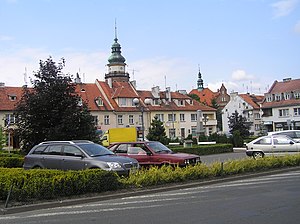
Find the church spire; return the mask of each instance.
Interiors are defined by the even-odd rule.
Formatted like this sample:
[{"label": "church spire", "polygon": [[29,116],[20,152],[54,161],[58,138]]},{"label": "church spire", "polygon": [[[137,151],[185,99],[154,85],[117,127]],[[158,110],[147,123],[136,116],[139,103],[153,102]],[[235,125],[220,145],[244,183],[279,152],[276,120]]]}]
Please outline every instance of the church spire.
[{"label": "church spire", "polygon": [[198,91],[202,91],[204,89],[203,86],[203,82],[202,75],[200,71],[200,65],[199,67],[198,78],[197,83],[197,87]]},{"label": "church spire", "polygon": [[108,68],[108,74],[105,74],[105,79],[111,86],[114,81],[122,81],[129,82],[129,74],[125,71],[126,65],[125,61],[127,60],[121,55],[121,46],[118,42],[117,34],[117,30],[116,19],[115,22],[115,34],[114,43],[112,44],[111,51],[112,49],[111,54],[108,60],[109,63],[107,64]]}]

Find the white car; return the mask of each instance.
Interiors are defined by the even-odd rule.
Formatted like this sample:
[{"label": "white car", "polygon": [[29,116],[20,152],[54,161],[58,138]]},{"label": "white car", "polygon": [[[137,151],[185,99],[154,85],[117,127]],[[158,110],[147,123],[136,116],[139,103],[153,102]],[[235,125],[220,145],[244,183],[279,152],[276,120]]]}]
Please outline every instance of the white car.
[{"label": "white car", "polygon": [[256,158],[261,158],[268,155],[283,155],[288,154],[299,153],[300,151],[300,143],[296,141],[285,135],[269,135],[271,136],[266,136],[260,137],[246,144],[246,154],[249,156]]},{"label": "white car", "polygon": [[271,135],[286,135],[293,139],[294,140],[299,142],[300,140],[300,130],[282,130],[284,131],[268,132],[269,137]]}]

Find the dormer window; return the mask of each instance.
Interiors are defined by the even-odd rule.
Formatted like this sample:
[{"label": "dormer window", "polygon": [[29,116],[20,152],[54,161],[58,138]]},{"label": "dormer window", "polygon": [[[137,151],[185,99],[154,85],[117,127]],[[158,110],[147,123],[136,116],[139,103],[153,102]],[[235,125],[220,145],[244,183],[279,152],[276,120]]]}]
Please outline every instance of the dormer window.
[{"label": "dormer window", "polygon": [[8,96],[10,101],[16,101],[17,100],[17,96],[15,94],[11,94],[9,95]]},{"label": "dormer window", "polygon": [[96,105],[99,106],[103,106],[103,101],[101,97],[97,97],[95,100]]}]

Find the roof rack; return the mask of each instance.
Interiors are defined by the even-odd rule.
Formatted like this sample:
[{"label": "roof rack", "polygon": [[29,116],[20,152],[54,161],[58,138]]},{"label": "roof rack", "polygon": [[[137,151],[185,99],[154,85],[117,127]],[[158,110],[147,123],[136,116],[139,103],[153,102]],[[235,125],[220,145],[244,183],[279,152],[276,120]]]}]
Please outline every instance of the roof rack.
[{"label": "roof rack", "polygon": [[69,141],[47,141],[39,143],[39,145],[51,144],[60,143],[76,144],[77,143],[93,143],[92,141],[86,140],[71,140]]}]

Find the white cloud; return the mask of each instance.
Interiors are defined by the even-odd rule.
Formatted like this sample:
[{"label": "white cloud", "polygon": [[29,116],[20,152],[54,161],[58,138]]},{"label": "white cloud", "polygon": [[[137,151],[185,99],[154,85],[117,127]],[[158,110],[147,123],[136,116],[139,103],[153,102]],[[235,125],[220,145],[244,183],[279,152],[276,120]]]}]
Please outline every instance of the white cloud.
[{"label": "white cloud", "polygon": [[290,14],[295,8],[298,2],[298,0],[284,0],[271,4],[271,5],[273,9],[273,17],[276,18],[286,16]]},{"label": "white cloud", "polygon": [[294,31],[299,34],[300,34],[300,20],[299,20],[294,27]]},{"label": "white cloud", "polygon": [[249,80],[253,79],[253,76],[252,75],[248,75],[244,70],[237,70],[233,71],[233,72],[231,76],[234,81],[240,81]]}]

